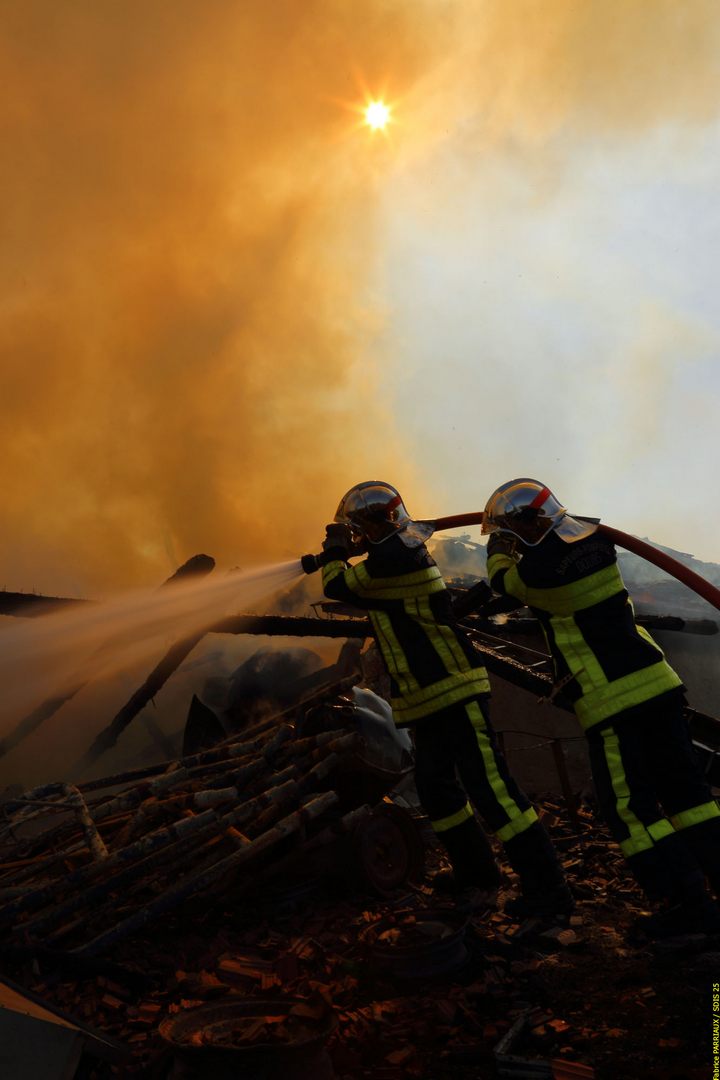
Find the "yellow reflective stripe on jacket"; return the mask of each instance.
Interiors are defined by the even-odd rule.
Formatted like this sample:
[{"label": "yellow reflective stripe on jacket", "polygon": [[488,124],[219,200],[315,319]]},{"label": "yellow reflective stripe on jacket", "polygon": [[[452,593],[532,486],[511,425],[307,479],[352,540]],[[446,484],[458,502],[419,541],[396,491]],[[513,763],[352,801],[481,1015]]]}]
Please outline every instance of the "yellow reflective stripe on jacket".
[{"label": "yellow reflective stripe on jacket", "polygon": [[333,580],[339,575],[344,573],[348,568],[346,563],[340,560],[334,560],[322,566],[321,570],[323,587]]},{"label": "yellow reflective stripe on jacket", "polygon": [[676,830],[681,830],[704,822],[720,816],[720,808],[715,800],[687,809],[671,816],[670,820]]},{"label": "yellow reflective stripe on jacket", "polygon": [[550,619],[556,647],[561,653],[570,672],[579,684],[583,694],[587,694],[597,687],[604,687],[608,681],[595,654],[587,644],[577,624],[572,616],[557,616]]},{"label": "yellow reflective stripe on jacket", "polygon": [[652,698],[682,685],[680,678],[664,659],[655,664],[643,668],[591,690],[574,703],[575,712],[582,726],[586,729],[615,714],[645,702]]},{"label": "yellow reflective stripe on jacket", "polygon": [[494,554],[487,559],[487,576],[490,581],[494,575],[500,571],[510,569],[516,565],[518,559],[505,552]]},{"label": "yellow reflective stripe on jacket", "polygon": [[521,579],[518,568],[513,565],[506,574],[504,580],[505,590],[528,605],[542,610],[554,615],[566,616],[591,607],[623,591],[625,587],[618,569],[616,565],[609,566],[570,584],[546,588],[528,587]]},{"label": "yellow reflective stripe on jacket", "polygon": [[395,576],[381,577],[371,577],[364,562],[357,564],[355,568],[358,572],[358,576],[363,585],[367,585],[373,589],[377,588],[419,585],[441,577],[440,569],[435,565],[413,572]]},{"label": "yellow reflective stripe on jacket", "polygon": [[491,692],[486,670],[480,667],[464,672],[459,672],[416,691],[405,694],[400,698],[393,698],[390,702],[396,723],[402,724],[411,722],[474,696]]},{"label": "yellow reflective stripe on jacket", "polygon": [[[323,568],[323,585],[343,573],[346,587],[368,606],[368,614],[381,652],[397,694],[391,701],[395,723],[406,724],[480,694],[489,694],[490,688],[486,670],[479,661],[474,666],[472,657],[467,655],[452,626],[438,621],[431,607],[431,595],[447,589],[439,571],[435,565],[418,571],[393,577],[372,578],[363,563],[349,569],[343,561],[336,561]],[[435,655],[432,672],[424,677],[433,678],[444,671],[448,674],[423,687],[416,676],[423,677],[423,671],[415,672],[413,655],[406,654],[403,635],[406,631],[413,642],[413,624],[424,632]],[[401,602],[384,606],[383,601]]]},{"label": "yellow reflective stripe on jacket", "polygon": [[411,671],[408,660],[394,631],[390,617],[384,612],[370,609],[368,614],[376,634],[379,646],[391,676],[395,681],[403,697],[420,691],[419,683]]},{"label": "yellow reflective stripe on jacket", "polygon": [[[636,624],[635,628],[638,634],[650,644],[660,651],[660,647],[645,627]],[[634,618],[634,609],[632,603],[628,601],[633,613]]]},{"label": "yellow reflective stripe on jacket", "polygon": [[570,672],[579,685],[582,696],[573,703],[576,714],[585,729],[627,708],[640,704],[661,693],[681,685],[681,679],[664,660],[662,651],[646,630],[642,635],[657,651],[660,660],[655,664],[639,669],[612,681],[608,680],[596,655],[587,643],[573,616],[554,616],[550,620],[556,648],[562,656]]},{"label": "yellow reflective stripe on jacket", "polygon": [[435,650],[441,658],[448,672],[467,671],[471,669],[471,664],[451,627],[447,624],[436,622],[431,610],[429,598],[425,597],[405,601],[404,605],[406,613],[416,621],[422,627]]},{"label": "yellow reflective stripe on jacket", "polygon": [[431,820],[431,825],[434,831],[438,833],[447,831],[463,823],[470,818],[474,817],[474,812],[468,801],[462,809],[453,814],[441,819]]},{"label": "yellow reflective stripe on jacket", "polygon": [[[488,559],[488,572],[490,577],[504,569],[503,590],[529,606],[545,613],[543,628],[550,651],[561,658],[581,695],[574,702],[574,710],[585,730],[618,713],[682,685],[680,678],[666,662],[662,651],[644,627],[637,627],[637,635],[657,652],[657,661],[612,680],[607,678],[600,659],[586,639],[576,617],[578,612],[588,612],[588,626],[593,625],[594,614],[590,610],[614,596],[621,596],[625,589],[618,567],[612,565],[569,584],[546,588],[527,587],[520,576],[522,562],[518,566],[509,554],[497,554]],[[629,613],[632,614],[632,604],[628,601]]]},{"label": "yellow reflective stripe on jacket", "polygon": [[350,589],[366,600],[404,600],[444,591],[446,587],[438,567],[434,566],[409,574],[392,577],[372,578],[363,562],[349,569],[346,578],[346,583]]},{"label": "yellow reflective stripe on jacket", "polygon": [[604,754],[616,800],[616,811],[628,830],[630,836],[619,844],[622,852],[627,858],[649,849],[664,836],[673,832],[673,826],[667,818],[660,818],[646,827],[628,806],[631,796],[624,768],[618,737],[613,728],[609,728],[602,732]]}]

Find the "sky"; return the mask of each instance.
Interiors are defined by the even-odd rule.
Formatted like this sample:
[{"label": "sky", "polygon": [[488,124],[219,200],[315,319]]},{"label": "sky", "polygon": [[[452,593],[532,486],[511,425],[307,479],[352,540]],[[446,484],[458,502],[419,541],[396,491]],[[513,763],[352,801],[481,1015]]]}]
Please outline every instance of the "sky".
[{"label": "sky", "polygon": [[[158,583],[190,555],[204,550],[225,567],[286,559],[317,548],[342,493],[364,478],[394,482],[419,518],[479,510],[495,487],[516,475],[538,476],[572,509],[705,559],[720,561],[714,502],[720,384],[720,327],[715,282],[720,279],[720,10],[713,0],[366,0],[361,7],[336,0],[90,2],[8,0],[2,8],[0,134],[4,151],[0,261],[0,405],[3,417],[1,587],[77,596]],[[362,107],[377,96],[393,106],[388,132],[371,132],[362,122]]]},{"label": "sky", "polygon": [[603,154],[597,146],[574,145],[560,187],[538,209],[513,182],[517,180],[504,148],[482,163],[482,174],[504,172],[507,189],[500,199],[487,197],[487,175],[446,204],[433,231],[421,229],[423,213],[403,178],[402,211],[387,207],[390,236],[385,293],[393,298],[387,333],[388,347],[400,347],[401,363],[388,366],[387,383],[403,414],[402,425],[420,451],[434,490],[446,489],[457,509],[481,505],[498,483],[516,476],[539,477],[573,510],[710,560],[720,561],[717,519],[707,501],[717,463],[714,423],[720,408],[720,321],[713,284],[719,277],[717,189],[720,158],[720,129],[686,132],[671,126],[633,142],[612,141]]},{"label": "sky", "polygon": [[[578,52],[527,50],[532,27],[504,53],[507,65],[498,84],[485,88],[485,109],[477,110],[477,97],[448,82],[444,94],[458,103],[444,131],[407,166],[396,171],[382,196],[387,240],[380,294],[387,301],[387,381],[401,424],[421,454],[425,475],[456,509],[479,508],[498,483],[519,475],[542,478],[571,509],[710,560],[719,561],[718,516],[707,504],[716,468],[715,423],[720,404],[720,320],[715,285],[720,276],[720,128],[717,91],[719,13],[702,4],[666,5],[598,5],[588,4],[554,5],[558,32],[565,28]],[[587,65],[567,92],[570,72]],[[510,4],[512,10],[539,11],[535,5]],[[551,38],[552,17],[541,21]],[[482,68],[483,44],[475,42]]]}]

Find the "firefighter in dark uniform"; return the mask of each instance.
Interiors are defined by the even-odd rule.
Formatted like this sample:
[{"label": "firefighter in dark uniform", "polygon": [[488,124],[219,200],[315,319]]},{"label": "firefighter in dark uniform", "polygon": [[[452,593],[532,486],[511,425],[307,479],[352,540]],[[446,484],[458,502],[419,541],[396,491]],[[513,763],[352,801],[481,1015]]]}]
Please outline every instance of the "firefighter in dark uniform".
[{"label": "firefighter in dark uniform", "polygon": [[488,576],[492,589],[529,607],[542,626],[555,666],[556,687],[571,701],[588,739],[591,765],[600,809],[639,884],[651,900],[662,902],[645,927],[655,937],[688,932],[719,932],[720,910],[706,890],[706,875],[715,893],[720,895],[720,809],[696,761],[684,713],[684,687],[650,634],[635,622],[633,607],[618,568],[614,545],[597,530],[597,524],[573,518],[542,482],[523,478],[505,483],[492,494],[486,506],[483,531],[488,532]]},{"label": "firefighter in dark uniform", "polygon": [[[512,778],[497,745],[488,717],[489,681],[478,654],[454,621],[448,589],[424,542],[433,529],[410,518],[396,489],[384,482],[370,481],[352,488],[341,501],[333,524],[327,527],[322,577],[325,596],[366,610],[391,681],[391,704],[396,724],[414,729],[416,786],[421,803],[454,868],[449,882],[453,888],[496,890],[500,877],[488,841],[474,814],[473,806],[504,846],[506,858],[519,877],[523,895],[513,902],[518,917],[562,915],[571,912],[573,903],[554,848],[531,803]],[[367,552],[365,560],[351,567],[347,558]]]}]

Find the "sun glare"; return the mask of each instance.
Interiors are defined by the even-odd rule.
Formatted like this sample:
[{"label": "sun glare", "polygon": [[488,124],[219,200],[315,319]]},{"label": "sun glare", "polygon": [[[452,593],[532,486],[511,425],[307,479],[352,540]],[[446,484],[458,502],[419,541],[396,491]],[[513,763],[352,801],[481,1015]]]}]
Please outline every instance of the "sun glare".
[{"label": "sun glare", "polygon": [[390,116],[390,110],[388,106],[381,101],[372,101],[367,106],[364,114],[366,124],[373,130],[383,130],[389,122]]}]

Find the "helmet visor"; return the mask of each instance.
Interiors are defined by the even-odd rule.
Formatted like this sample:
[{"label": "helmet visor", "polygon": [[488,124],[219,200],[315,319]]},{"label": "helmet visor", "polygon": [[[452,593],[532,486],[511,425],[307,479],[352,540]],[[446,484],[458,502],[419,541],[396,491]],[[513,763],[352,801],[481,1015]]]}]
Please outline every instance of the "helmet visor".
[{"label": "helmet visor", "polygon": [[485,508],[482,532],[487,534],[497,530],[511,534],[529,546],[536,546],[562,519],[567,512],[547,486],[540,481],[531,478],[521,477],[502,485],[490,497]]},{"label": "helmet visor", "polygon": [[379,529],[389,535],[402,528],[411,521],[400,495],[395,488],[388,484],[378,481],[369,481],[351,488],[341,500],[335,516],[335,520],[349,525],[355,534],[367,535],[368,529],[375,534]]}]

